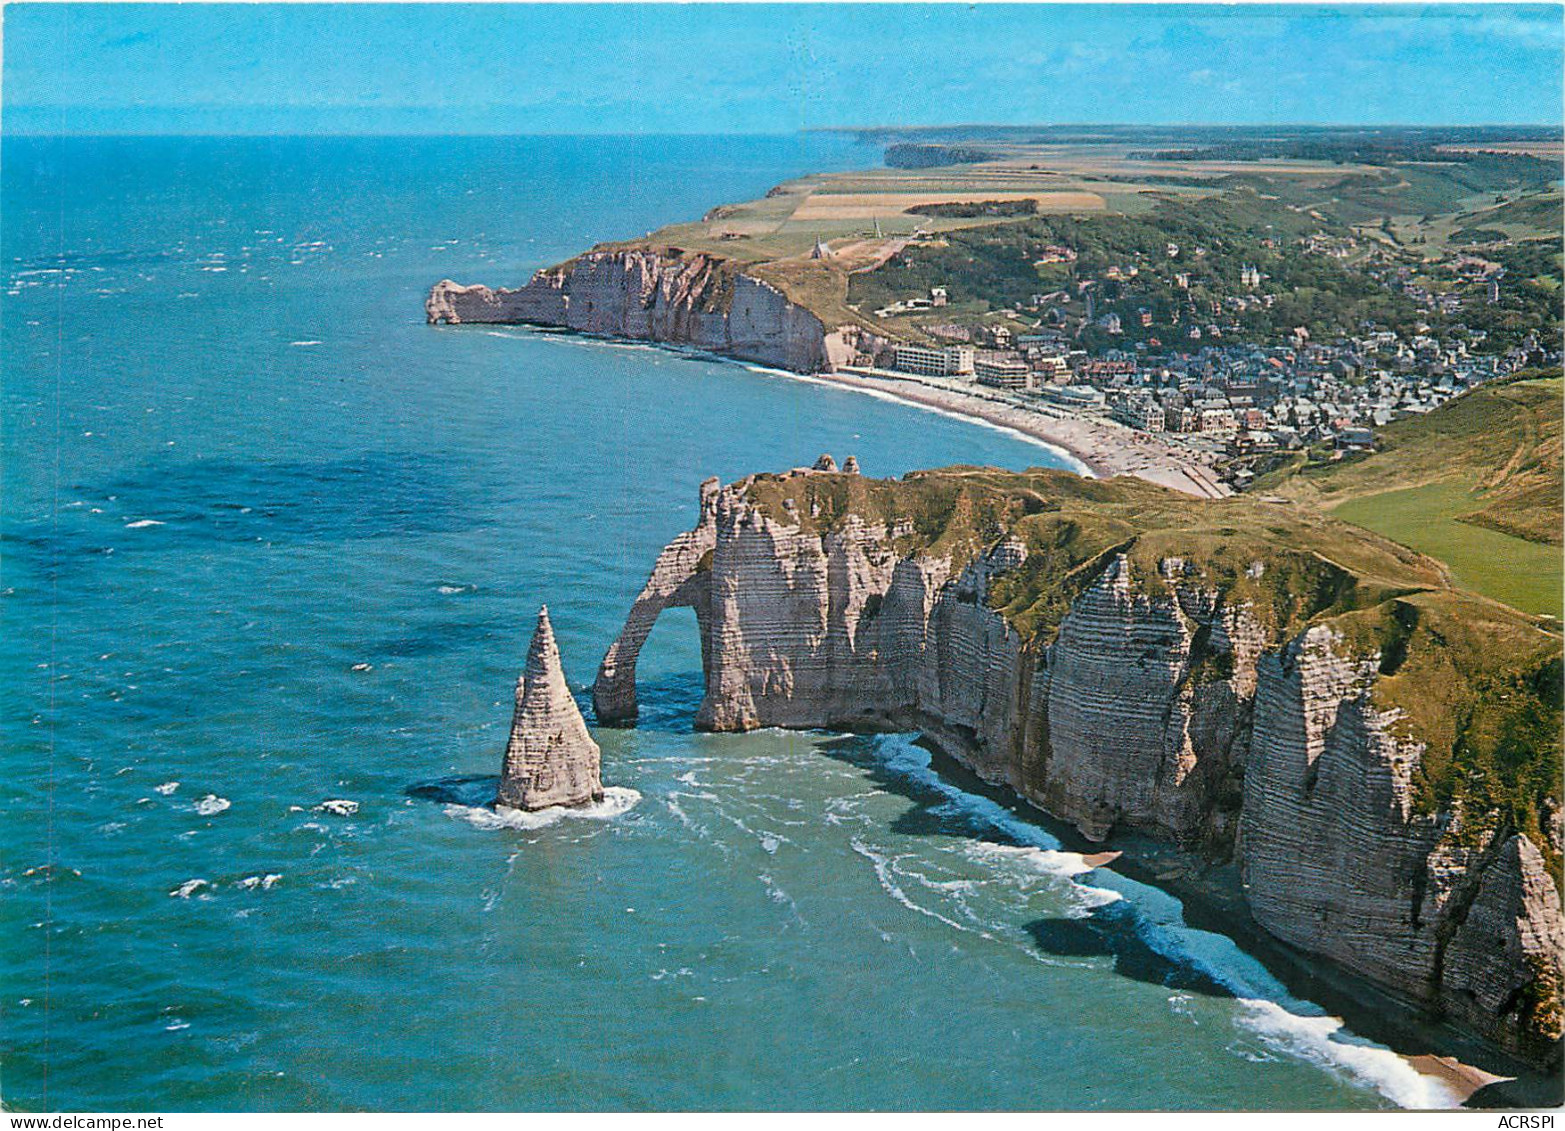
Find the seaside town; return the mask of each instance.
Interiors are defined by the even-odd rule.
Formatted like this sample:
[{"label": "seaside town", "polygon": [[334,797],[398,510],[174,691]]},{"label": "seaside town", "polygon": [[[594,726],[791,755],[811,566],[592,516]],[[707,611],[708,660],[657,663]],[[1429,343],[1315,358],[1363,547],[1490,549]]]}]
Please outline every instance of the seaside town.
[{"label": "seaside town", "polygon": [[[1238,315],[1251,308],[1271,308],[1278,300],[1260,269],[1243,263],[1237,280],[1243,292],[1210,303],[1203,316],[1192,299],[1173,311],[1170,341],[1158,337],[1150,308],[1133,312],[1143,336],[1113,345],[1126,334],[1125,314],[1095,309],[1103,287],[1136,278],[1138,266],[1109,266],[1101,279],[1077,279],[1072,288],[1041,294],[975,326],[935,320],[920,327],[933,344],[899,344],[846,370],[866,377],[917,381],[952,392],[965,391],[1030,413],[1122,426],[1172,445],[1234,490],[1241,490],[1285,455],[1309,449],[1340,453],[1373,449],[1376,429],[1403,417],[1425,414],[1470,388],[1531,366],[1559,364],[1560,343],[1532,332],[1501,352],[1483,352],[1486,332],[1459,322],[1463,308],[1500,303],[1506,269],[1473,255],[1460,255],[1446,265],[1461,287],[1437,292],[1415,279],[1409,266],[1369,261],[1366,273],[1444,323],[1442,330],[1422,321],[1401,333],[1367,319],[1356,334],[1314,341],[1307,326],[1294,327],[1273,343],[1241,342]],[[949,304],[945,286],[875,311],[883,319],[913,314],[935,316]],[[1343,259],[1357,251],[1351,242],[1321,235],[1299,241],[1304,252]],[[1069,247],[1050,247],[1046,253],[1064,264],[1077,259]],[[1176,270],[1173,283],[1188,292],[1191,274]],[[1177,244],[1168,244],[1168,257],[1179,256]]]}]

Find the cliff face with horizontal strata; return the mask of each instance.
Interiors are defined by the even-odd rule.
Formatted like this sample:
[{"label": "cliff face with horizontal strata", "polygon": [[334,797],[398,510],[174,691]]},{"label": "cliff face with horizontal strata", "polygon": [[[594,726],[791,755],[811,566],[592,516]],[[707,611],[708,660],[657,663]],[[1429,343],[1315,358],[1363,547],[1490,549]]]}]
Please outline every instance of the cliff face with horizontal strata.
[{"label": "cliff face with horizontal strata", "polygon": [[499,808],[529,811],[558,806],[577,806],[603,800],[599,748],[591,736],[567,684],[546,605],[540,610],[524,670],[517,684],[511,733],[503,761],[496,803]]},{"label": "cliff face with horizontal strata", "polygon": [[628,249],[591,252],[557,267],[537,272],[526,285],[515,290],[442,281],[432,288],[425,305],[427,322],[534,324],[620,338],[691,346],[723,355],[805,373],[828,369],[851,358],[862,332],[853,327],[825,328],[819,318],[771,285],[746,274],[732,261],[701,253]]},{"label": "cliff face with horizontal strata", "polygon": [[[1421,808],[1415,785],[1427,746],[1397,708],[1377,705],[1398,668],[1423,664],[1424,636],[1366,643],[1360,622],[1422,600],[1407,593],[1433,581],[1409,555],[1321,520],[1301,531],[1278,525],[1254,546],[1233,526],[1193,527],[1189,502],[1162,513],[1165,493],[1144,485],[1075,483],[1076,500],[1049,497],[1067,479],[1036,475],[995,502],[987,486],[892,484],[806,471],[701,488],[701,521],[666,548],[599,671],[593,697],[600,723],[635,719],[635,656],[660,611],[675,604],[696,610],[707,686],[696,724],[719,731],[767,726],[921,730],[988,780],[1005,784],[1096,840],[1128,827],[1239,859],[1254,919],[1281,940],[1333,960],[1400,997],[1535,1061],[1555,1054],[1565,928],[1557,885],[1538,847],[1502,815],[1464,811],[1461,803]],[[1293,548],[1296,538],[1327,538],[1354,569]],[[1296,589],[1312,595],[1287,610]],[[1104,525],[1086,538],[1094,514]]]}]

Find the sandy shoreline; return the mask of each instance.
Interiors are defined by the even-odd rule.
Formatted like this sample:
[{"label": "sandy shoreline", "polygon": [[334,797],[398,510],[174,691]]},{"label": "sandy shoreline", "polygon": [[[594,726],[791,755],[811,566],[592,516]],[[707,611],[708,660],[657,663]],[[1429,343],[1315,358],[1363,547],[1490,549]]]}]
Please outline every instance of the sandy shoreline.
[{"label": "sandy shoreline", "polygon": [[812,374],[811,379],[847,388],[870,392],[1014,431],[1065,451],[1098,478],[1130,475],[1202,498],[1222,498],[1231,493],[1210,470],[1186,453],[1152,435],[1109,422],[1071,415],[1052,416],[1022,408],[1008,402],[921,378],[882,377],[855,372]]},{"label": "sandy shoreline", "polygon": [[671,351],[678,354],[745,366],[753,371],[834,386],[897,401],[1007,431],[1032,440],[1065,456],[1085,473],[1101,479],[1129,475],[1201,498],[1224,498],[1233,492],[1188,452],[1152,435],[1109,421],[1068,414],[1052,415],[1027,409],[971,385],[907,375],[888,376],[864,371],[799,373],[668,342],[606,337],[516,323],[485,324],[488,333],[510,336],[494,327],[575,339],[592,344]]},{"label": "sandy shoreline", "polygon": [[1433,1054],[1403,1056],[1408,1064],[1422,1074],[1440,1080],[1463,1105],[1477,1091],[1492,1084],[1511,1081],[1514,1077],[1497,1075],[1459,1061],[1452,1057]]}]

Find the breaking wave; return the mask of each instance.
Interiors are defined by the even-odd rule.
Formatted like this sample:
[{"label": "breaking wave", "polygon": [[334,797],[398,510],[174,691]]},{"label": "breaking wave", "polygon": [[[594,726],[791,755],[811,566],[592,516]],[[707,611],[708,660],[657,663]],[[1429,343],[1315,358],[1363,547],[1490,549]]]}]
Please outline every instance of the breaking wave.
[{"label": "breaking wave", "polygon": [[[1441,1079],[1421,1072],[1393,1049],[1353,1033],[1344,1022],[1312,1002],[1293,997],[1276,977],[1228,936],[1188,926],[1181,899],[1089,862],[1084,855],[1064,849],[1056,838],[994,800],[968,792],[942,779],[931,765],[931,755],[909,735],[882,739],[883,767],[947,797],[946,808],[1012,842],[975,838],[962,848],[967,858],[993,869],[1056,880],[1067,886],[1068,917],[1085,918],[1112,904],[1143,944],[1170,962],[1205,977],[1232,996],[1236,1007],[1232,1021],[1273,1052],[1301,1059],[1355,1085],[1371,1089],[1401,1107],[1419,1109],[1458,1107],[1462,1099]],[[856,841],[851,847],[872,862],[883,889],[899,903],[960,929],[971,929],[932,909],[914,903],[893,879],[893,862]]]},{"label": "breaking wave", "polygon": [[1236,1022],[1255,1033],[1270,1049],[1294,1055],[1361,1086],[1370,1087],[1401,1107],[1422,1109],[1458,1107],[1462,1100],[1440,1079],[1417,1071],[1402,1055],[1381,1044],[1354,1034],[1339,1017],[1332,1016],[1315,1003],[1293,997],[1265,966],[1224,935],[1188,927],[1183,918],[1183,905],[1171,895],[1114,875],[1108,879],[1138,911],[1138,932],[1147,945],[1166,957],[1196,969],[1233,994],[1241,1010]]},{"label": "breaking wave", "polygon": [[530,831],[548,827],[568,818],[575,819],[607,820],[620,816],[634,807],[643,798],[639,791],[625,787],[605,786],[603,801],[581,806],[557,806],[529,812],[525,811],[453,804],[445,806],[444,813],[482,829],[517,829]]},{"label": "breaking wave", "polygon": [[221,813],[230,808],[232,803],[227,799],[209,793],[194,804],[195,811],[202,816],[213,816]]}]

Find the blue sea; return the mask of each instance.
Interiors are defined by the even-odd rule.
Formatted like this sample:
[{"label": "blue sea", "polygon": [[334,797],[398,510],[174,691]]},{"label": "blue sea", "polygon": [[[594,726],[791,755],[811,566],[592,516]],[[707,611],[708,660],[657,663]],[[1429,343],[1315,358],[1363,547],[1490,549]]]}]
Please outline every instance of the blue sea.
[{"label": "blue sea", "polygon": [[0,1083],[7,1109],[700,1109],[1369,1108],[1447,1103],[1442,1089],[1284,987],[1228,937],[1188,927],[1177,899],[1064,851],[1048,827],[937,762],[909,736],[692,733],[701,673],[693,616],[667,616],[643,653],[640,728],[597,731],[618,803],[592,815],[501,824],[487,811],[537,606],[549,604],[572,684],[584,690],[663,542],[694,522],[698,482],[854,454],[873,476],[960,462],[1022,468],[1061,460],[1013,435],[730,362],[511,328],[427,328],[420,304],[436,279],[511,284],[600,240],[632,237],[806,172],[877,163],[880,154],[839,137],[796,138],[15,139],[4,141],[0,666],[5,817],[0,842]]}]

